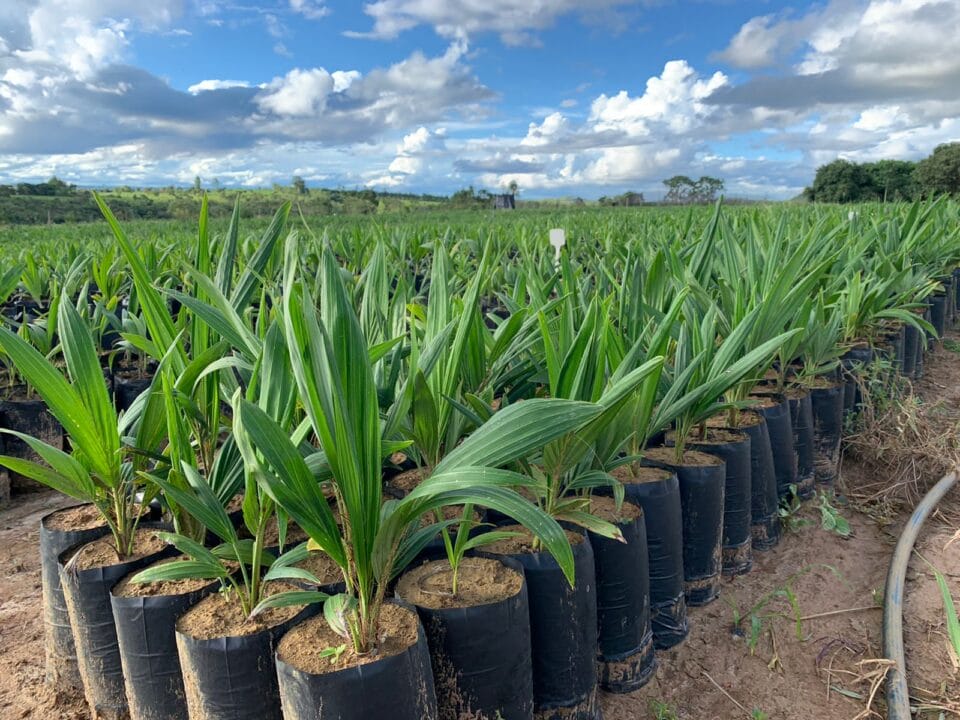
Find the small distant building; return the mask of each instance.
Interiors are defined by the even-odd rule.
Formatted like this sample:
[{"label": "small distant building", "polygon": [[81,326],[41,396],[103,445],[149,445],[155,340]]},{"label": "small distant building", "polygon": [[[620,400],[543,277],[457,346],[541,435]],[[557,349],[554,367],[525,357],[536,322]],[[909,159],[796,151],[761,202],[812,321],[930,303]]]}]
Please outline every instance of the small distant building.
[{"label": "small distant building", "polygon": [[494,202],[494,210],[512,210],[516,207],[514,194],[510,193],[511,194],[498,194],[493,196]]}]

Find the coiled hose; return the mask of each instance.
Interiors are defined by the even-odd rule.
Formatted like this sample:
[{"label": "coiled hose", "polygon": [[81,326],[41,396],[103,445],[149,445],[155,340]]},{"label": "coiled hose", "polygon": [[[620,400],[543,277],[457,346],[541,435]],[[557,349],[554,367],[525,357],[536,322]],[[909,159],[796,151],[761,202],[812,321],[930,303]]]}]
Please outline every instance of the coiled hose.
[{"label": "coiled hose", "polygon": [[956,484],[958,474],[954,471],[941,479],[925,496],[917,506],[899,539],[893,555],[888,573],[885,590],[883,621],[883,644],[884,656],[896,663],[887,676],[886,693],[889,720],[911,720],[908,684],[905,672],[905,658],[903,638],[903,609],[904,589],[907,567],[916,541],[923,524],[949,490]]}]

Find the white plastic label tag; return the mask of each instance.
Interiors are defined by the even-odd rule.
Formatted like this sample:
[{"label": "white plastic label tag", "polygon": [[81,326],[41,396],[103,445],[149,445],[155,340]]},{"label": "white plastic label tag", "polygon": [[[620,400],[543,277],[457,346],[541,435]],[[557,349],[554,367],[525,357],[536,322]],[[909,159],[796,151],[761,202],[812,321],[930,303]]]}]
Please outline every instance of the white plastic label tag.
[{"label": "white plastic label tag", "polygon": [[557,262],[559,262],[561,250],[565,245],[565,231],[562,229],[551,229],[549,235],[549,241],[555,251],[555,258]]}]

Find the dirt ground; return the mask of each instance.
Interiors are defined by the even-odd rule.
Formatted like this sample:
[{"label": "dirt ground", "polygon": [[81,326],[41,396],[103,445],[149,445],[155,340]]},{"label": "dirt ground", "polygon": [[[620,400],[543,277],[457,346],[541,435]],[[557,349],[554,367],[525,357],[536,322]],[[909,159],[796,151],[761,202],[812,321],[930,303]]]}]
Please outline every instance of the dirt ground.
[{"label": "dirt ground", "polygon": [[[846,539],[820,528],[820,508],[812,501],[796,517],[810,523],[787,532],[777,549],[756,555],[753,572],[724,582],[721,598],[707,607],[690,609],[690,636],[679,647],[660,653],[658,675],[646,688],[629,695],[604,695],[605,719],[704,720],[742,718],[750,720],[860,720],[885,717],[881,680],[888,664],[880,658],[882,592],[890,556],[906,515],[903,511],[880,517],[835,502],[854,532]],[[37,527],[41,515],[72,502],[52,492],[18,495],[10,507],[0,512],[0,695],[0,719],[73,720],[89,717],[81,697],[56,694],[44,685]],[[916,556],[908,574],[905,621],[909,682],[920,709],[918,720],[960,718],[960,664],[948,650],[943,605],[931,570]],[[960,490],[954,490],[943,512],[927,525],[917,546],[920,553],[946,575],[954,597],[960,600],[960,540],[948,546],[960,516]],[[940,347],[928,362],[925,379],[917,388],[927,402],[940,401],[947,410],[960,414],[960,356]],[[845,458],[842,471],[847,483],[870,482],[874,473],[853,459]]]}]

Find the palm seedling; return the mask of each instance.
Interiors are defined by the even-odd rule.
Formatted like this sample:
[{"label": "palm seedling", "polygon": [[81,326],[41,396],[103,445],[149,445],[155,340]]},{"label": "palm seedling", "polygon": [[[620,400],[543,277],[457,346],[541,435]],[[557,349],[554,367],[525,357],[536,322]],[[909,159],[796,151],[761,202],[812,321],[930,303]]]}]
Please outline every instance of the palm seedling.
[{"label": "palm seedling", "polygon": [[[226,467],[240,462],[231,442],[226,446],[234,451],[221,461],[218,455],[223,429],[227,423],[222,412],[222,398],[231,396],[238,386],[237,377],[248,382],[256,359],[261,356],[262,342],[240,315],[250,304],[279,242],[290,205],[281,206],[261,239],[261,243],[239,277],[234,278],[238,249],[239,203],[235,206],[219,257],[215,258],[208,230],[207,202],[202,203],[194,257],[185,269],[185,276],[196,285],[196,296],[170,289],[166,293],[184,307],[177,322],[170,315],[162,294],[155,286],[147,265],[100,197],[96,198],[131,269],[134,287],[144,318],[136,332],[123,333],[124,341],[137,349],[144,357],[152,357],[163,366],[138,410],[148,416],[164,418],[170,439],[157,472],[165,473],[167,484],[188,491],[190,485],[180,469],[186,465],[215,484],[214,492],[225,504],[240,487],[239,471]],[[169,493],[164,493],[177,532],[198,541],[203,539],[204,526],[194,514],[183,511]],[[236,355],[224,358],[232,348]]]},{"label": "palm seedling", "polygon": [[[328,247],[322,251],[320,311],[299,276],[295,244],[287,243],[283,323],[300,402],[319,443],[330,478],[333,502],[331,507],[309,465],[285,429],[251,401],[239,400],[236,405],[236,434],[249,472],[256,476],[261,486],[310,536],[312,549],[326,553],[343,572],[347,592],[327,602],[337,621],[330,624],[361,654],[376,646],[378,622],[389,582],[438,534],[439,526],[419,527],[423,516],[448,505],[474,504],[499,510],[526,525],[554,554],[569,578],[572,573],[572,554],[560,526],[508,488],[529,483],[523,475],[497,468],[528,454],[547,439],[579,425],[600,410],[591,404],[535,400],[502,410],[448,454],[435,467],[427,479],[403,499],[383,502],[381,468],[385,445],[369,351],[339,269]],[[322,594],[295,592],[274,594],[261,602],[260,608],[323,598]],[[273,580],[300,576],[298,569],[268,574]]]},{"label": "palm seedling", "polygon": [[42,462],[0,455],[0,465],[79,500],[94,504],[110,528],[118,558],[125,558],[132,552],[136,529],[141,516],[141,502],[149,501],[149,495],[138,502],[137,491],[145,485],[137,472],[145,465],[145,456],[132,451],[124,442],[127,435],[136,435],[138,447],[149,452],[156,449],[150,438],[156,437],[156,429],[143,422],[132,428],[121,426],[107,389],[90,332],[86,325],[67,297],[61,299],[58,317],[58,330],[66,366],[65,374],[21,338],[4,328],[0,328],[0,347],[41,397],[69,436],[71,449],[69,453],[14,430],[3,431],[21,438],[38,455]]}]

